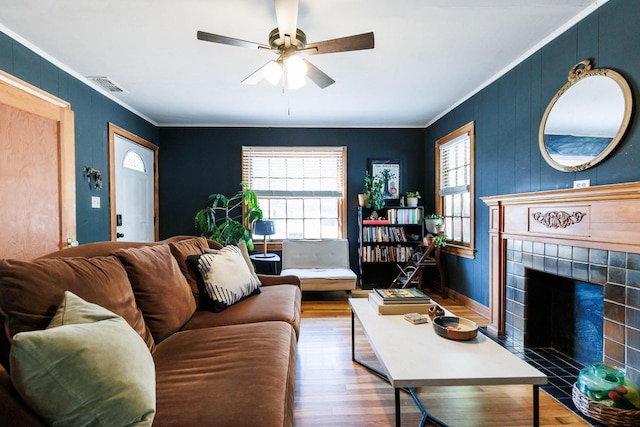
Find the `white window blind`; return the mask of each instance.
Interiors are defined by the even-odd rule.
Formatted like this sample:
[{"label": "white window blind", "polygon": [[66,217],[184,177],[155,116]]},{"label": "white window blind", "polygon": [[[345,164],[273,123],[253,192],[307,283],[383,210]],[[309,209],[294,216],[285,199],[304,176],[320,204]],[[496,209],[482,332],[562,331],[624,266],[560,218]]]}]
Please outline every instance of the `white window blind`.
[{"label": "white window blind", "polygon": [[466,133],[440,146],[440,159],[441,164],[440,171],[440,186],[439,195],[444,196],[453,194],[457,194],[469,191],[471,159],[470,158],[470,133]]},{"label": "white window blind", "polygon": [[242,180],[260,197],[307,197],[320,198],[325,197],[340,198],[344,196],[345,168],[345,147],[266,147],[244,146],[242,150],[242,165],[243,175]]}]

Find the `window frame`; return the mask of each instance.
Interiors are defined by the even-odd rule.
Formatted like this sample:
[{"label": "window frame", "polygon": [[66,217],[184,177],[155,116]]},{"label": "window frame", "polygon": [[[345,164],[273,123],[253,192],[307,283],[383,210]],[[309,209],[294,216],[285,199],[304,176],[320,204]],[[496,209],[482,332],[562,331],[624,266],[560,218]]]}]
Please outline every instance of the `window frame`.
[{"label": "window frame", "polygon": [[448,236],[446,247],[442,248],[444,252],[467,258],[474,259],[476,250],[475,245],[475,236],[476,232],[475,227],[475,122],[473,121],[464,125],[436,141],[435,146],[435,157],[436,161],[435,174],[435,210],[438,215],[444,217],[444,196],[440,194],[441,190],[441,171],[442,163],[440,147],[466,134],[469,134],[469,145],[470,149],[469,156],[470,164],[468,189],[470,200],[470,238],[469,243],[451,240]]},{"label": "window frame", "polygon": [[[245,169],[245,152],[253,150],[270,150],[283,152],[308,151],[328,151],[335,152],[340,151],[340,155],[342,159],[342,188],[341,190],[342,196],[338,198],[338,204],[337,208],[338,212],[337,223],[338,233],[337,238],[346,238],[347,234],[346,224],[347,214],[347,146],[243,146],[241,157],[242,180],[248,184],[250,189],[250,183],[247,179],[247,172]],[[280,250],[282,239],[268,239],[268,244],[270,249]],[[256,249],[261,248],[263,244],[261,240],[254,242]],[[300,197],[292,195],[291,199],[299,199]],[[268,218],[267,214],[264,218]],[[260,194],[257,198],[260,199]]]}]

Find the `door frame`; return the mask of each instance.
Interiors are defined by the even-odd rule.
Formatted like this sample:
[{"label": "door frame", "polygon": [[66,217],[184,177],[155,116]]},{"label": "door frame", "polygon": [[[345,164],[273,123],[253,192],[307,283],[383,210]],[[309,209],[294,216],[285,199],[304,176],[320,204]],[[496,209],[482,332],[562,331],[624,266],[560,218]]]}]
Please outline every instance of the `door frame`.
[{"label": "door frame", "polygon": [[117,211],[116,207],[115,168],[115,134],[118,135],[153,151],[154,159],[154,235],[156,242],[159,238],[159,222],[158,175],[158,155],[159,147],[156,145],[110,122],[108,124],[108,144],[109,166],[109,180],[110,228],[110,241],[117,241],[117,226],[116,217]]},{"label": "door frame", "polygon": [[[58,161],[60,233],[59,238],[59,249],[63,249],[76,243],[76,201],[75,170],[75,140],[74,113],[71,108],[71,104],[5,72],[0,69],[0,98],[3,104],[55,121],[58,127],[59,157]],[[3,224],[9,228],[12,224]]]}]

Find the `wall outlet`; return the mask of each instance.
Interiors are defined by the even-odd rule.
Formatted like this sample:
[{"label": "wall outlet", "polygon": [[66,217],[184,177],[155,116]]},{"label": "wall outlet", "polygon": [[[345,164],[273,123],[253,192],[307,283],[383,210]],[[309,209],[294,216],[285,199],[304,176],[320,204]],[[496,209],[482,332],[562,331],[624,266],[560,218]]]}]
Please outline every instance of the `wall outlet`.
[{"label": "wall outlet", "polygon": [[590,187],[590,179],[585,179],[583,180],[574,180],[573,183],[573,188],[585,188]]},{"label": "wall outlet", "polygon": [[94,196],[92,196],[91,199],[91,207],[96,209],[100,208],[100,197]]}]

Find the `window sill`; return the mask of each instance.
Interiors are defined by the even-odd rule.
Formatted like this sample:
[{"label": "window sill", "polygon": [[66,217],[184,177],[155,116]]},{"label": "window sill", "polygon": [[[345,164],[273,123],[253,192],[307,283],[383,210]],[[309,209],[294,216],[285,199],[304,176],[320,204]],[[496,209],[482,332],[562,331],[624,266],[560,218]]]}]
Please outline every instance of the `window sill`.
[{"label": "window sill", "polygon": [[453,243],[448,243],[442,250],[442,252],[449,254],[471,259],[475,259],[476,248],[474,248],[457,245]]}]

